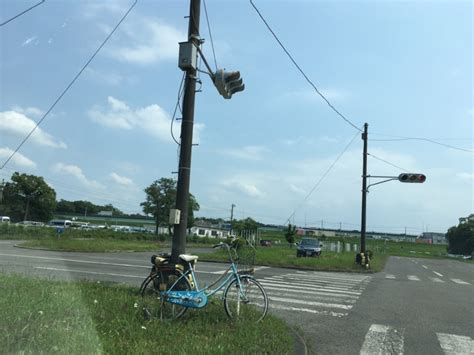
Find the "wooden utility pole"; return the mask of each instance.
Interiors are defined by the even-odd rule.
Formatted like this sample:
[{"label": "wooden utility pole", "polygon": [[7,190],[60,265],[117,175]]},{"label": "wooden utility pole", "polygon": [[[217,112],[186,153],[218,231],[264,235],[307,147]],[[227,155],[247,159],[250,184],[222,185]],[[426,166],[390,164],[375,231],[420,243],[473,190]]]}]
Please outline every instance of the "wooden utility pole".
[{"label": "wooden utility pole", "polygon": [[[174,226],[171,261],[177,263],[179,258],[179,255],[185,253],[187,227],[189,194],[193,132],[195,99],[197,72],[196,68],[190,67],[186,70],[184,98],[183,101],[183,114],[181,126],[181,138],[176,201],[176,209],[180,210],[180,223]],[[199,31],[200,9],[200,0],[190,0],[190,9],[188,35],[188,41],[193,43],[199,49]]]}]

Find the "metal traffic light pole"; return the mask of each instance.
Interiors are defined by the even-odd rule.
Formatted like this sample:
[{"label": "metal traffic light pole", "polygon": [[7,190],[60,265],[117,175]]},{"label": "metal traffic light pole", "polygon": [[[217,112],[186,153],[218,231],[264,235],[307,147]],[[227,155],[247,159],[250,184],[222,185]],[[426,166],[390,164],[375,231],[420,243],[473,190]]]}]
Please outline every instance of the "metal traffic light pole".
[{"label": "metal traffic light pole", "polygon": [[[186,70],[185,85],[185,89],[183,103],[183,114],[181,126],[181,138],[180,153],[178,175],[176,203],[176,209],[181,211],[179,223],[174,226],[171,260],[176,263],[179,259],[179,255],[185,253],[187,224],[191,163],[194,116],[195,96],[196,88],[197,70],[191,66]],[[193,42],[196,47],[199,48],[199,31],[200,9],[200,0],[190,0],[190,10],[188,36],[188,41]]]}]

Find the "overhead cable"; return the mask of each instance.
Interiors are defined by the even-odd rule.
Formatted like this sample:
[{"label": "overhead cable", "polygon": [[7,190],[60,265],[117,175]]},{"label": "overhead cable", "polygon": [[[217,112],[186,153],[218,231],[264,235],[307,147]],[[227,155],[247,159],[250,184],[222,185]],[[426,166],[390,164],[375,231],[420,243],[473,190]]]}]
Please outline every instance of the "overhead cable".
[{"label": "overhead cable", "polygon": [[322,182],[329,173],[344,154],[353,142],[356,137],[358,136],[359,132],[356,132],[356,133],[345,147],[343,150],[337,157],[334,161],[315,184],[303,200],[293,211],[284,223],[284,225],[287,221],[291,221],[292,216],[293,218],[296,212],[306,201]]},{"label": "overhead cable", "polygon": [[388,135],[384,134],[372,133],[372,135],[384,136],[388,137],[392,137],[394,138],[386,139],[368,139],[371,141],[408,141],[412,140],[419,141],[423,141],[434,144],[446,147],[452,149],[466,152],[470,153],[474,153],[474,150],[458,147],[449,144],[443,143],[440,142],[429,138],[417,137],[410,137],[396,136]]},{"label": "overhead cable", "polygon": [[334,107],[331,103],[321,92],[316,86],[309,78],[286,48],[265,19],[252,0],[249,1],[259,16],[280,46],[295,66],[320,97],[324,100],[333,111],[348,124],[360,132],[363,131],[342,114],[339,110]]},{"label": "overhead cable", "polygon": [[111,37],[117,29],[125,19],[138,2],[138,0],[135,0],[134,2],[117,24],[89,59],[81,69],[53,103],[42,117],[36,124],[14,151],[3,164],[0,169],[3,169],[6,165],[13,157],[30,137],[38,127],[54,108],[57,104],[72,86],[87,67]]},{"label": "overhead cable", "polygon": [[38,6],[44,3],[47,0],[43,0],[38,3],[25,10],[11,18],[1,23],[0,22],[0,27],[1,27],[7,24],[17,18],[28,12]]},{"label": "overhead cable", "polygon": [[208,16],[206,1],[204,0],[203,3],[204,3],[204,7],[206,19],[207,24],[208,28],[209,35],[210,37],[212,50],[215,64],[216,70],[217,72],[218,67],[216,57],[213,40],[212,33]]},{"label": "overhead cable", "polygon": [[378,157],[370,153],[367,153],[367,155],[368,155],[375,159],[383,162],[389,165],[398,169],[400,169],[406,172],[408,172],[409,171],[405,169],[392,163],[388,161]]}]

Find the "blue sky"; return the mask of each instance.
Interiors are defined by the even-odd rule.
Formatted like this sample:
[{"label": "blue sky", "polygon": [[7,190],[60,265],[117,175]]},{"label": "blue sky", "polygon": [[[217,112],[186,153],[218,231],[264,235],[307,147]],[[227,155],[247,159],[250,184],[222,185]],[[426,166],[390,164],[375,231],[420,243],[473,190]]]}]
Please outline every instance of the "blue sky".
[{"label": "blue sky", "polygon": [[[369,153],[409,171],[426,173],[425,184],[404,184],[393,182],[373,187],[368,196],[368,230],[399,232],[445,231],[460,218],[473,212],[473,3],[469,1],[254,1],[291,54],[329,101],[358,127],[369,122]],[[202,91],[196,96],[195,129],[191,181],[191,189],[201,206],[200,216],[230,218],[230,204],[235,203],[235,218],[251,217],[266,223],[283,224],[294,211],[295,224],[360,229],[362,142],[359,134],[328,175],[305,201],[305,197],[358,131],[339,118],[313,90],[281,50],[248,1],[206,1],[219,68],[241,71],[247,89],[224,101],[206,75],[202,74]],[[99,204],[110,203],[126,212],[141,212],[139,204],[145,199],[143,189],[160,177],[172,177],[177,168],[177,147],[170,135],[170,126],[182,72],[177,66],[178,42],[187,40],[189,1],[140,1],[104,48],[9,164],[0,171],[0,178],[8,179],[14,171],[42,175],[62,199],[73,200],[85,199]],[[133,1],[49,1],[0,28],[1,51],[0,140],[0,160],[2,164],[64,89],[127,10]],[[367,169],[370,175],[397,175],[404,171],[369,156]],[[0,5],[2,22],[37,2],[6,0]],[[210,64],[215,67],[202,3],[201,36],[207,40],[202,48]],[[472,151],[468,152],[416,140],[393,141],[391,136],[426,138]],[[174,133],[179,137],[179,124],[174,124]]]}]

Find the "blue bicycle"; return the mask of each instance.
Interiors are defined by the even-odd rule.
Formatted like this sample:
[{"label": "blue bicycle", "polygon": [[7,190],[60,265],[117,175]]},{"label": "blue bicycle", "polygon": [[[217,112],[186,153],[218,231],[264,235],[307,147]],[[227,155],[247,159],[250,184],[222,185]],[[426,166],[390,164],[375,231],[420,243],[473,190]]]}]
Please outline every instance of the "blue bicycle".
[{"label": "blue bicycle", "polygon": [[190,308],[200,309],[207,305],[211,297],[221,292],[225,310],[229,318],[233,320],[243,319],[258,322],[264,319],[268,310],[268,297],[263,287],[253,276],[253,265],[249,265],[248,258],[244,263],[244,254],[253,254],[253,261],[255,256],[255,249],[250,245],[244,245],[237,249],[231,248],[227,243],[219,243],[213,247],[227,249],[230,263],[230,267],[220,277],[207,287],[200,288],[195,272],[195,266],[198,256],[183,254],[179,256],[181,264],[170,264],[169,255],[153,256],[152,261],[153,266],[150,275],[143,281],[140,292],[144,315],[147,319],[156,318],[162,320],[179,318]]}]

